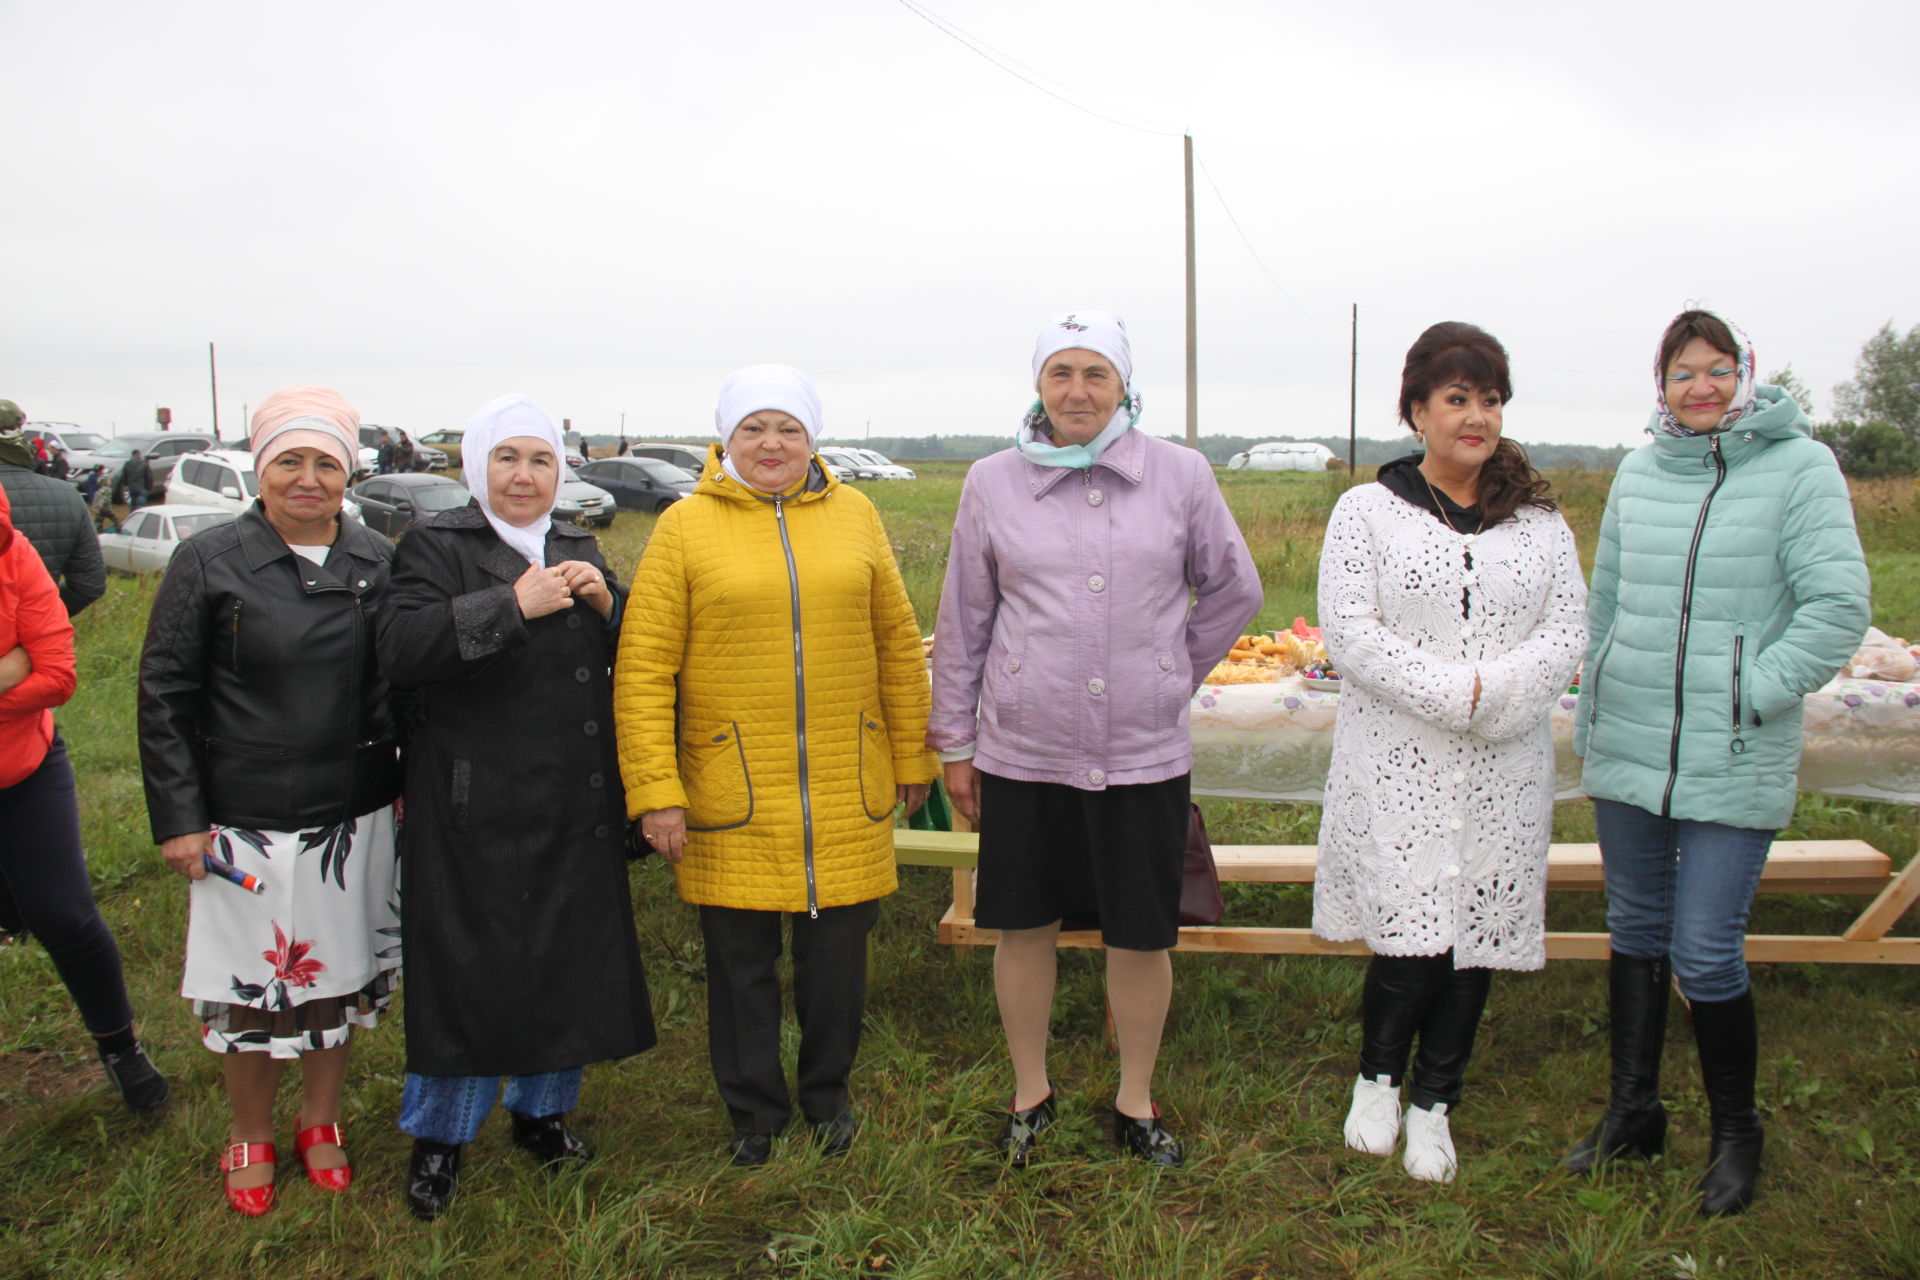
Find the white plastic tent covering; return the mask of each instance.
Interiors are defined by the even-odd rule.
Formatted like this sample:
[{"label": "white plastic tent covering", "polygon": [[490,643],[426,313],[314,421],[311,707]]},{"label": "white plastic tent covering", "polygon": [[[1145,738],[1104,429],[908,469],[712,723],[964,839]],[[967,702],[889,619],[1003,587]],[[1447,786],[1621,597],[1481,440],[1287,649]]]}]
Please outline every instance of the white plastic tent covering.
[{"label": "white plastic tent covering", "polygon": [[1245,464],[1249,469],[1321,472],[1326,470],[1328,461],[1334,456],[1326,446],[1315,443],[1297,442],[1275,442],[1256,445],[1250,450]]}]

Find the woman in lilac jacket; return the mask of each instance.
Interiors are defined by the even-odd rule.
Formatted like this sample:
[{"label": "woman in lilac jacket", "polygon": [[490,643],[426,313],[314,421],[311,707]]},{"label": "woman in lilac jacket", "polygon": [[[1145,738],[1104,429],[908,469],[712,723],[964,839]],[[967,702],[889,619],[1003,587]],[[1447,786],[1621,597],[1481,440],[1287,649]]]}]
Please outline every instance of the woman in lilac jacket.
[{"label": "woman in lilac jacket", "polygon": [[997,1146],[1020,1169],[1056,1113],[1046,1054],[1061,918],[1096,916],[1107,950],[1107,992],[1120,1051],[1120,1083],[1113,1107],[1114,1139],[1126,1152],[1160,1166],[1178,1165],[1183,1153],[1152,1102],[1151,1081],[1170,998],[1191,761],[1188,701],[1260,606],[1263,592],[1250,556],[1204,456],[1135,430],[1141,407],[1124,322],[1111,313],[1082,311],[1049,321],[1035,345],[1033,373],[1038,395],[1010,448],[972,466],[957,513],[937,626],[928,744],[942,754],[947,792],[981,833],[976,921],[1001,932],[995,960],[996,992],[1017,1083]]}]

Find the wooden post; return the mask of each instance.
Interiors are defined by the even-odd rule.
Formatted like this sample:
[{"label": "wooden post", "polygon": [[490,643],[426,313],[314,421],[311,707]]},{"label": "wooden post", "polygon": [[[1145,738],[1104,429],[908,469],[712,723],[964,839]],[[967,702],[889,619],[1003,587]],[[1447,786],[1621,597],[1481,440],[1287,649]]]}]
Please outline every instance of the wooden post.
[{"label": "wooden post", "polygon": [[1186,443],[1193,448],[1198,449],[1197,338],[1197,301],[1194,212],[1193,151],[1191,134],[1183,136],[1185,195],[1186,325]]},{"label": "wooden post", "polygon": [[1352,483],[1356,462],[1357,424],[1357,302],[1352,304],[1350,332],[1350,423],[1348,484]]}]

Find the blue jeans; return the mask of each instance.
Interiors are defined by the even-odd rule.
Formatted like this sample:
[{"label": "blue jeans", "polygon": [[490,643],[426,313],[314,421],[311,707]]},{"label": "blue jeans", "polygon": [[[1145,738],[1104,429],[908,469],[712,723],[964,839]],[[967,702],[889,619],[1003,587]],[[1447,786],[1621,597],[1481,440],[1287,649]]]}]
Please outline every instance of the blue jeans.
[{"label": "blue jeans", "polygon": [[1673,973],[1688,1000],[1723,1001],[1742,995],[1749,987],[1744,941],[1751,905],[1775,832],[1697,821],[1666,819],[1633,805],[1596,798],[1595,817],[1605,873],[1612,949],[1621,954],[1649,960],[1670,954]]},{"label": "blue jeans", "polygon": [[[409,1072],[405,1081],[399,1125],[410,1136],[450,1144],[464,1144],[474,1140],[499,1091],[499,1077],[425,1076]],[[572,1111],[578,1102],[584,1069],[575,1068],[533,1075],[509,1077],[504,1102],[508,1111],[528,1117],[542,1117]]]}]

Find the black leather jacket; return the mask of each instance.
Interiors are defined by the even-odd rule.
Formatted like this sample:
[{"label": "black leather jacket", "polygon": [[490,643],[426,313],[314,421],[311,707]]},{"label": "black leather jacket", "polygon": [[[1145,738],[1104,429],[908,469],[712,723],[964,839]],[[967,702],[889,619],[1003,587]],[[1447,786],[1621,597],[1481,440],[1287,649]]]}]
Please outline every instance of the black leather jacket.
[{"label": "black leather jacket", "polygon": [[269,525],[258,502],[234,522],[199,533],[178,547],[155,598],[140,667],[139,740],[151,828],[156,842],[219,825],[282,831],[332,824],[375,810],[397,797],[401,780],[387,683],[378,670],[374,649],[377,610],[390,576],[393,546],[354,520],[344,519],[324,565],[315,565],[292,551]]}]

